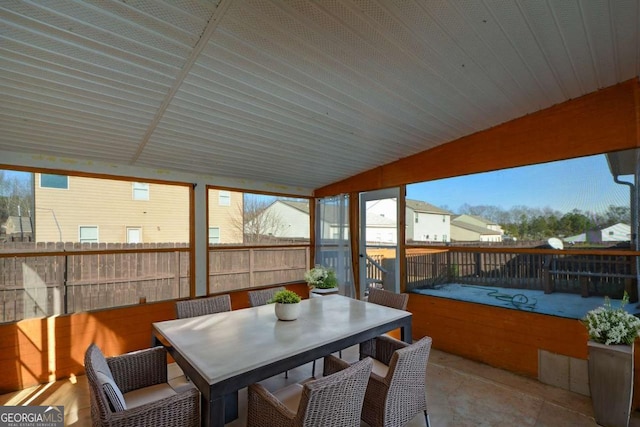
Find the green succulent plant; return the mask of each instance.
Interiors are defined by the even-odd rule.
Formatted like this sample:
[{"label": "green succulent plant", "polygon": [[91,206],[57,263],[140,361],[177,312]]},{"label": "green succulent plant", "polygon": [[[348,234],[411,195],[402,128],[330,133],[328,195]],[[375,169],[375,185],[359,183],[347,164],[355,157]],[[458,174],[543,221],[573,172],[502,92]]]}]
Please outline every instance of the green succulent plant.
[{"label": "green succulent plant", "polygon": [[293,304],[301,302],[301,297],[296,293],[292,291],[288,290],[282,290],[275,293],[272,299],[269,300],[268,303],[272,303]]}]

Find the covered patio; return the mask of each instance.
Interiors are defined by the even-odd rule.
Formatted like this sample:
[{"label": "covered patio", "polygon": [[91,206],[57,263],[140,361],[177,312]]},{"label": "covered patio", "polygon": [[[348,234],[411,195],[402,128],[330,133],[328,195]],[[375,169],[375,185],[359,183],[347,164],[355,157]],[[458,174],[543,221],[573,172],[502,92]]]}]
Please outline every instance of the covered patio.
[{"label": "covered patio", "polygon": [[[75,311],[65,305],[62,311],[0,323],[0,392],[6,405],[15,392],[51,382],[62,389],[83,373],[82,356],[90,342],[97,342],[109,356],[149,347],[152,323],[175,318],[175,300],[229,292],[234,310],[248,306],[247,291],[252,287],[283,285],[309,297],[302,271],[315,265],[329,240],[341,251],[340,264],[349,276],[347,294],[364,299],[368,277],[360,247],[366,215],[359,206],[364,193],[382,190],[397,191],[398,212],[405,212],[407,185],[612,152],[611,173],[632,174],[630,237],[628,248],[567,250],[565,254],[622,257],[632,270],[624,272],[625,285],[638,293],[638,193],[640,167],[640,1],[554,2],[355,1],[188,0],[88,1],[69,2],[4,2],[0,6],[1,40],[0,170],[41,175],[125,182],[135,198],[139,182],[179,189],[180,199],[166,197],[164,212],[172,210],[171,200],[181,200],[182,210],[170,220],[184,219],[184,239],[170,248],[161,240],[152,248],[94,247],[93,257],[129,254],[172,258],[179,269],[179,293],[151,300],[134,294],[137,302]],[[455,386],[445,380],[430,391],[436,420],[473,426],[471,406],[462,419],[447,407],[467,403],[438,400],[438,392],[452,387],[471,401],[474,390],[488,384],[499,394],[512,385],[518,397],[530,389],[542,390],[525,409],[498,419],[475,419],[485,425],[509,424],[513,414],[529,414],[525,425],[555,425],[541,412],[559,413],[559,419],[593,423],[586,386],[587,333],[578,320],[543,313],[515,311],[476,301],[453,300],[411,292],[408,309],[413,315],[413,339],[432,336],[435,353],[430,376],[456,375]],[[212,227],[213,209],[236,195],[276,196],[305,203],[308,235],[279,245],[246,243],[246,227],[240,230],[242,244],[223,246],[221,228]],[[57,287],[67,289],[67,273],[36,260],[51,259],[67,268],[68,258],[86,256],[76,235],[87,222],[73,225],[74,239],[64,239],[54,213],[53,239],[39,242],[37,210],[33,246],[0,250],[0,261],[33,267],[37,281],[51,274]],[[222,271],[212,279],[227,255],[239,248],[252,267],[264,246],[278,254],[289,249],[300,260],[279,282],[261,282],[255,277],[270,270]],[[406,217],[400,214],[397,223],[397,292],[411,291],[407,259],[413,247],[406,235]],[[555,256],[552,248],[467,248],[452,242],[437,247],[446,252]],[[327,239],[320,225],[326,200],[342,200],[341,228]],[[636,351],[634,409],[640,408],[638,371],[640,351]],[[127,223],[127,238],[136,235],[139,226]],[[31,184],[34,194],[44,187],[34,179]],[[124,228],[124,218],[115,213],[113,220]],[[545,401],[546,392],[560,397]]]}]

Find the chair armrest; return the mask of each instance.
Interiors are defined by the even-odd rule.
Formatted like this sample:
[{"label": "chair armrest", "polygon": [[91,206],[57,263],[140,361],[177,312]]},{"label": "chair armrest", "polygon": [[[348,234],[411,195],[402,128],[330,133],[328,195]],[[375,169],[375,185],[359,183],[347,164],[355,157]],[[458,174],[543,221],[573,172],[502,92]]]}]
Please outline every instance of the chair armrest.
[{"label": "chair armrest", "polygon": [[249,385],[248,390],[248,394],[247,425],[262,425],[260,424],[285,426],[291,424],[296,415],[291,411],[262,385],[257,383]]},{"label": "chair armrest", "polygon": [[132,390],[167,382],[167,362],[166,349],[163,347],[155,347],[133,352],[118,356],[107,358],[107,362],[112,372],[115,381],[122,393],[126,393]]},{"label": "chair armrest", "polygon": [[158,426],[167,425],[182,427],[200,427],[200,396],[198,390],[193,388],[166,398],[134,408],[119,412],[110,413],[109,419],[104,424],[112,427],[139,426]]},{"label": "chair armrest", "polygon": [[373,354],[366,355],[360,354],[361,358],[369,356],[387,365],[389,365],[394,352],[409,345],[409,344],[386,335],[382,335],[372,339],[373,343],[369,349],[373,348]]},{"label": "chair armrest", "polygon": [[349,363],[333,355],[329,355],[324,358],[323,376],[328,376],[335,373],[345,369],[351,366]]}]

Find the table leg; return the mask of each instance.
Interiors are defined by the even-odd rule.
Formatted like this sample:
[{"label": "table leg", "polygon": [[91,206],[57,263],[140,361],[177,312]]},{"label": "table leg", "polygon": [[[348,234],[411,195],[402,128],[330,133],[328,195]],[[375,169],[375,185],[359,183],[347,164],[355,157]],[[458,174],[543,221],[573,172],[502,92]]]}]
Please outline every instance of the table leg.
[{"label": "table leg", "polygon": [[209,427],[222,427],[226,424],[238,418],[238,391],[235,391],[224,396],[212,399],[209,401],[203,393],[201,393],[201,425]]},{"label": "table leg", "polygon": [[409,320],[409,322],[405,324],[405,325],[401,327],[401,340],[410,344],[412,343],[412,329],[411,320]]},{"label": "table leg", "polygon": [[225,423],[228,423],[238,418],[238,391],[236,391],[225,395],[225,406],[224,410],[225,416]]}]

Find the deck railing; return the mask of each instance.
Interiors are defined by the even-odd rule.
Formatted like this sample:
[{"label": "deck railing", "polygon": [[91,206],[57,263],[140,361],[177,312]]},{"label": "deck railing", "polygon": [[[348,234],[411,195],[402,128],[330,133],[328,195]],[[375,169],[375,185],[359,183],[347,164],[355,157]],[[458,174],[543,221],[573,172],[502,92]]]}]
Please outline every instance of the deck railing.
[{"label": "deck railing", "polygon": [[510,288],[541,290],[547,293],[555,292],[574,293],[584,296],[595,295],[607,295],[613,298],[621,298],[625,290],[637,301],[637,280],[636,260],[638,255],[634,252],[621,250],[601,250],[597,251],[577,250],[558,251],[541,249],[473,248],[432,248],[423,249],[413,248],[407,252],[406,260],[407,280],[407,291],[419,288],[434,288],[447,283],[469,284]]}]

